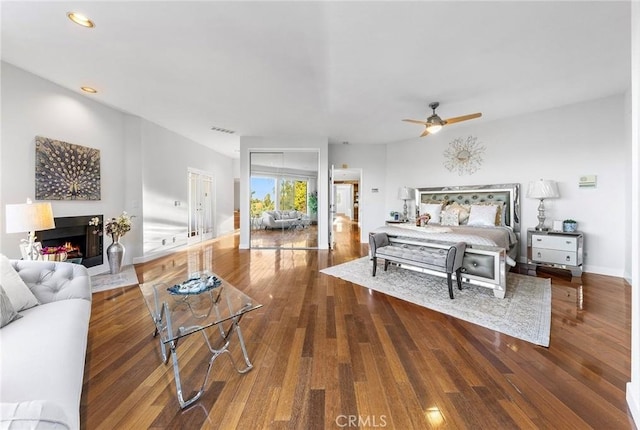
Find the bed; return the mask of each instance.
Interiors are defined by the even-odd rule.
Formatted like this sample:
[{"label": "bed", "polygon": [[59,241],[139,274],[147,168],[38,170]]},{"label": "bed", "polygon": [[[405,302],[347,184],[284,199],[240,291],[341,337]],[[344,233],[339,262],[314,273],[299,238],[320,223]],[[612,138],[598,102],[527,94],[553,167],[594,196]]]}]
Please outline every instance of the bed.
[{"label": "bed", "polygon": [[393,237],[400,238],[408,243],[455,243],[461,241],[467,243],[462,271],[465,282],[469,282],[492,289],[495,297],[504,298],[506,290],[506,274],[518,259],[520,231],[520,184],[506,184],[426,188],[417,188],[416,205],[420,215],[429,214],[430,218],[425,226],[416,226],[415,222],[390,224],[377,228],[372,232],[384,232]]}]

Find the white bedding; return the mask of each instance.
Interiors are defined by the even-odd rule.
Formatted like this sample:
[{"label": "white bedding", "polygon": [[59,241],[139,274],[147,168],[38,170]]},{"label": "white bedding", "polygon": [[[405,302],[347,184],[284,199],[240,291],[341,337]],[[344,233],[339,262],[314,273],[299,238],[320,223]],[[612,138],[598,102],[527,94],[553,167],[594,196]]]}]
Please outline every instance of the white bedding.
[{"label": "white bedding", "polygon": [[493,227],[475,226],[433,226],[419,227],[409,224],[397,224],[392,226],[384,226],[376,228],[373,232],[383,232],[393,236],[400,236],[410,238],[423,239],[427,239],[453,243],[462,242],[473,245],[497,246],[505,249],[507,256],[507,263],[511,266],[515,266],[515,262],[512,257],[512,252],[517,252],[517,236],[510,228],[498,226]]}]

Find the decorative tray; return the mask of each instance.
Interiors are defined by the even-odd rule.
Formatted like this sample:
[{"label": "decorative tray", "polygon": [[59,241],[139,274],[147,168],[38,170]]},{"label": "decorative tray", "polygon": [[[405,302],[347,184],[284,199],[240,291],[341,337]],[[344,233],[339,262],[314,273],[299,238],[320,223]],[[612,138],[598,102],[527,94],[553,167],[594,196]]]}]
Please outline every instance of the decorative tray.
[{"label": "decorative tray", "polygon": [[221,285],[222,281],[215,276],[211,275],[209,276],[201,276],[193,277],[180,284],[177,284],[171,287],[167,288],[167,290],[170,294],[177,295],[195,295],[215,288]]}]

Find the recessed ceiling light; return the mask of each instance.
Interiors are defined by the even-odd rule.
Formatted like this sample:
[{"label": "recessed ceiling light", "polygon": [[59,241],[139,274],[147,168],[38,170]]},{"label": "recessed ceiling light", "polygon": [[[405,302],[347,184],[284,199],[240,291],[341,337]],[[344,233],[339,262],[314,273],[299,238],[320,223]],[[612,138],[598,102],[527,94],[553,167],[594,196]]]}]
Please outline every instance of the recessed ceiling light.
[{"label": "recessed ceiling light", "polygon": [[91,87],[86,86],[82,86],[81,89],[82,91],[93,94],[97,93],[97,90]]},{"label": "recessed ceiling light", "polygon": [[68,12],[67,15],[68,18],[75,23],[84,27],[91,28],[95,27],[95,24],[90,19],[83,15],[75,12]]}]

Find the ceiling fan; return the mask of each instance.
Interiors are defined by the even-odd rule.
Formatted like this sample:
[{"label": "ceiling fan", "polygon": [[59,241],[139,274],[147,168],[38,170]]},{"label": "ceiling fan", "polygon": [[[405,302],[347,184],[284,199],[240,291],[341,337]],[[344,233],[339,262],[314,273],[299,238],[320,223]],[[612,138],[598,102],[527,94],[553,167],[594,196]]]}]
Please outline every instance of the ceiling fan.
[{"label": "ceiling fan", "polygon": [[447,119],[443,120],[436,114],[435,110],[439,107],[439,102],[434,102],[428,105],[433,110],[433,114],[424,121],[409,119],[403,119],[403,121],[424,125],[426,127],[424,132],[419,137],[423,137],[427,135],[437,133],[443,126],[481,117],[482,113],[476,113]]}]

